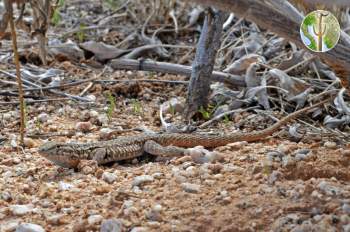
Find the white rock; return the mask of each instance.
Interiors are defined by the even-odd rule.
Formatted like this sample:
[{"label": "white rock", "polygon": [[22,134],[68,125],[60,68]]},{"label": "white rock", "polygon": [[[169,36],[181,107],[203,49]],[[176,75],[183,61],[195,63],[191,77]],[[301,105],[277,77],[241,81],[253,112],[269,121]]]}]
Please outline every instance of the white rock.
[{"label": "white rock", "polygon": [[75,186],[73,185],[72,184],[61,181],[60,181],[58,185],[58,189],[61,191],[64,191],[69,190]]},{"label": "white rock", "polygon": [[99,114],[98,112],[94,110],[90,110],[89,112],[89,116],[92,118],[96,118],[100,115]]},{"label": "white rock", "polygon": [[40,123],[44,123],[47,122],[48,118],[48,114],[46,113],[42,113],[38,115],[38,120]]},{"label": "white rock", "polygon": [[5,113],[2,115],[2,119],[5,121],[8,121],[13,118],[11,113]]},{"label": "white rock", "polygon": [[134,202],[135,201],[129,200],[125,200],[123,204],[123,207],[127,209],[133,206]]},{"label": "white rock", "polygon": [[162,210],[162,206],[160,204],[156,204],[153,208],[153,210],[157,212],[161,212]]},{"label": "white rock", "polygon": [[32,212],[33,210],[33,206],[31,205],[11,205],[9,208],[13,215],[20,216],[25,215]]},{"label": "white rock", "polygon": [[200,185],[189,183],[182,183],[181,185],[184,191],[191,193],[199,193],[200,191]]},{"label": "white rock", "polygon": [[340,194],[341,190],[338,188],[334,186],[333,186],[325,181],[321,181],[318,186],[319,189],[323,191],[326,195],[332,196],[336,196]]},{"label": "white rock", "polygon": [[129,232],[147,232],[150,230],[148,228],[144,227],[135,227]]},{"label": "white rock", "polygon": [[350,224],[346,225],[343,226],[343,231],[346,232],[350,232]]},{"label": "white rock", "polygon": [[16,228],[16,232],[45,232],[44,228],[42,226],[35,224],[28,223],[24,223],[20,225]]},{"label": "white rock", "polygon": [[298,153],[295,155],[295,160],[297,161],[301,161],[306,159],[307,157],[307,155],[306,154]]},{"label": "white rock", "polygon": [[109,120],[106,114],[100,114],[98,117],[98,119],[99,123],[100,123],[104,126],[108,125]]},{"label": "white rock", "polygon": [[2,232],[6,232],[15,231],[18,226],[20,222],[19,220],[12,220],[14,221],[10,221],[4,222],[4,223],[0,225],[0,231]]},{"label": "white rock", "polygon": [[103,217],[100,215],[93,215],[89,216],[87,220],[88,220],[88,224],[91,225],[95,225],[100,223],[101,221],[102,223]]},{"label": "white rock", "polygon": [[226,145],[228,147],[234,149],[241,149],[249,143],[246,141],[240,141],[238,142],[230,143]]},{"label": "white rock", "polygon": [[350,205],[348,204],[343,204],[342,208],[343,212],[350,215]]},{"label": "white rock", "polygon": [[104,172],[102,175],[102,179],[106,182],[110,184],[112,184],[117,178],[117,176],[113,173],[108,172]]},{"label": "white rock", "polygon": [[96,100],[96,96],[94,95],[90,94],[85,97],[85,98],[92,102],[95,102]]},{"label": "white rock", "polygon": [[160,172],[155,172],[157,173],[153,173],[152,176],[156,179],[161,179],[164,175],[164,174]]},{"label": "white rock", "polygon": [[337,144],[334,142],[328,141],[324,143],[324,145],[326,148],[333,149],[337,147]]},{"label": "white rock", "polygon": [[212,162],[219,159],[219,153],[215,152],[211,152],[207,150],[200,146],[199,146],[192,148],[188,148],[185,153],[187,155],[191,156],[193,162],[201,164],[206,163]]},{"label": "white rock", "polygon": [[100,232],[122,232],[123,230],[123,225],[121,221],[117,219],[107,219],[109,220],[105,220],[102,222]]},{"label": "white rock", "polygon": [[153,182],[154,181],[154,177],[153,177],[149,175],[140,175],[142,176],[138,176],[134,178],[132,185],[134,186],[138,186],[145,183],[149,182]]}]

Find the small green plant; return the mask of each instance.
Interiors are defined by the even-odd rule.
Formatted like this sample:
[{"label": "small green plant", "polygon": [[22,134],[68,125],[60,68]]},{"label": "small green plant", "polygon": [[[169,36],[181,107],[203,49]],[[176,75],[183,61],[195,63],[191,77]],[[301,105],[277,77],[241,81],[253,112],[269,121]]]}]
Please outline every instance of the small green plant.
[{"label": "small green plant", "polygon": [[138,115],[142,115],[143,114],[143,110],[141,102],[136,99],[132,99],[132,105],[134,114]]},{"label": "small green plant", "polygon": [[212,116],[216,108],[217,107],[211,106],[213,105],[208,105],[207,109],[205,109],[202,105],[198,111],[200,114],[201,112],[202,117],[206,120],[210,119]]},{"label": "small green plant", "polygon": [[116,106],[116,102],[115,104],[116,100],[115,97],[109,92],[108,91],[106,98],[107,96],[108,106],[107,111],[106,113],[109,120],[111,120],[114,110],[115,112]]},{"label": "small green plant", "polygon": [[39,119],[36,119],[35,121],[35,125],[38,131],[41,131],[42,127],[42,124]]},{"label": "small green plant", "polygon": [[225,115],[223,121],[225,124],[229,123],[230,119],[228,115]]},{"label": "small green plant", "polygon": [[169,109],[170,113],[174,116],[176,113],[175,108],[170,102],[169,105]]},{"label": "small green plant", "polygon": [[85,33],[84,29],[85,29],[86,26],[84,24],[80,24],[79,29],[80,29],[77,33],[76,31],[76,36],[78,40],[80,43],[84,41],[86,36]]},{"label": "small green plant", "polygon": [[113,10],[117,9],[121,4],[121,1],[119,0],[105,0],[105,2],[108,6],[110,8]]},{"label": "small green plant", "polygon": [[61,16],[59,12],[60,8],[64,5],[64,0],[58,0],[57,6],[55,8],[53,12],[52,19],[51,18],[52,23],[56,26],[61,22]]}]

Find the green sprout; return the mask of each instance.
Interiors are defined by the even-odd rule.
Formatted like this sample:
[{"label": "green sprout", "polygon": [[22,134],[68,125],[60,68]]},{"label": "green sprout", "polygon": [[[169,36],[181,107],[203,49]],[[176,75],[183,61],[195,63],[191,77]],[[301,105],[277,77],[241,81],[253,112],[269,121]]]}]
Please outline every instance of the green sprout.
[{"label": "green sprout", "polygon": [[211,105],[208,105],[208,107],[206,110],[202,105],[198,111],[200,114],[201,112],[202,117],[206,120],[210,119],[212,116],[215,110],[215,107]]},{"label": "green sprout", "polygon": [[134,114],[138,115],[142,115],[143,114],[143,110],[141,102],[136,99],[132,99],[132,105]]},{"label": "green sprout", "polygon": [[64,5],[64,0],[58,0],[57,7],[54,9],[51,21],[52,21],[52,22],[56,27],[61,21],[61,16],[59,10],[60,12],[60,8]]},{"label": "green sprout", "polygon": [[109,92],[108,91],[106,98],[107,96],[108,106],[107,111],[106,113],[109,120],[111,120],[113,113],[114,112],[116,108],[116,103],[115,105],[116,100],[114,96]]},{"label": "green sprout", "polygon": [[76,36],[77,38],[80,43],[83,42],[86,36],[85,35],[84,28],[85,30],[86,26],[82,24],[80,24],[79,29],[79,30],[80,31],[76,32]]}]

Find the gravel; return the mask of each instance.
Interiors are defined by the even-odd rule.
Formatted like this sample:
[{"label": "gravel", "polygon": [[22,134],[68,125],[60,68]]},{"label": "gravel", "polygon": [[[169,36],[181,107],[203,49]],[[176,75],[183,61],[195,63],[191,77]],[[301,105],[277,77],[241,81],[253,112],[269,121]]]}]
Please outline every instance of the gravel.
[{"label": "gravel", "polygon": [[182,183],[181,185],[184,191],[190,193],[199,193],[200,191],[200,187],[201,189],[200,185],[189,183]]},{"label": "gravel", "polygon": [[132,183],[133,186],[139,186],[143,184],[152,182],[154,181],[154,177],[149,175],[143,175],[135,177]]}]

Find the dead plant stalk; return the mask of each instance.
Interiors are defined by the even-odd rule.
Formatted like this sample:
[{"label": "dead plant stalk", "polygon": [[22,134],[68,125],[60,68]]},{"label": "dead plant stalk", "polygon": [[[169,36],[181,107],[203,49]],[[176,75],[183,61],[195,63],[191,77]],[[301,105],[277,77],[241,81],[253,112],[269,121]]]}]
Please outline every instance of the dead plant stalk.
[{"label": "dead plant stalk", "polygon": [[25,112],[24,107],[25,109],[24,100],[24,96],[22,82],[20,70],[19,56],[17,46],[17,38],[13,17],[13,11],[12,6],[11,4],[9,15],[10,13],[10,19],[9,21],[11,30],[13,47],[14,56],[14,60],[16,68],[16,74],[18,85],[19,94],[20,110],[20,145],[23,146],[24,144],[25,122]]}]

